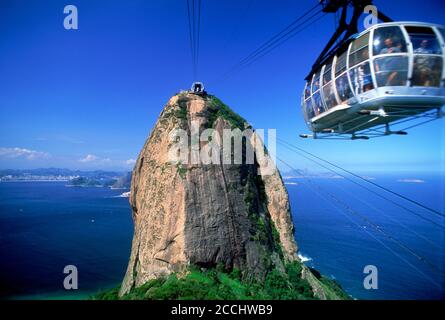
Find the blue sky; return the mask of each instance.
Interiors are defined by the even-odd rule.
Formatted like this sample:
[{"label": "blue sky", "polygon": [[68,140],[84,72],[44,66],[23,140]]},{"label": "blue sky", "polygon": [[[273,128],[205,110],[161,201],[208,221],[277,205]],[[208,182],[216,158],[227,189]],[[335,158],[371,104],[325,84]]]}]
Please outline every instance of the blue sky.
[{"label": "blue sky", "polygon": [[[140,1],[15,1],[3,0],[0,5],[0,139],[0,168],[31,168],[52,166],[85,169],[130,169],[164,105],[173,94],[189,87],[193,79],[188,34],[186,0]],[[307,131],[300,110],[300,97],[306,76],[313,62],[334,30],[334,17],[329,15],[247,68],[227,78],[221,78],[226,71],[314,4],[316,0],[298,1],[291,0],[269,1],[225,1],[203,0],[200,49],[199,75],[209,92],[216,95],[258,128],[276,128],[279,137],[351,169],[362,171],[385,170],[444,171],[444,119],[411,130],[408,136],[393,136],[367,141],[342,141],[300,140],[297,135]],[[376,0],[375,5],[394,19],[445,23],[445,3],[441,1],[388,1]],[[79,30],[63,29],[63,7],[68,4],[75,4],[79,11]],[[310,166],[296,155],[279,148],[278,155],[298,167]]]}]

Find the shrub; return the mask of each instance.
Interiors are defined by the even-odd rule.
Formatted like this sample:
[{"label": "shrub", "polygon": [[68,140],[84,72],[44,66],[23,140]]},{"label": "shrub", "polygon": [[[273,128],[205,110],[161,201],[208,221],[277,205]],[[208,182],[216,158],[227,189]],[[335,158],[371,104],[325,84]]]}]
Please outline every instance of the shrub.
[{"label": "shrub", "polygon": [[[190,267],[186,276],[178,278],[176,274],[151,280],[139,287],[133,289],[127,294],[119,298],[126,300],[139,300],[143,299],[152,300],[166,299],[173,300],[214,300],[218,299],[231,300],[240,300],[253,299],[257,300],[268,299],[282,300],[287,299],[315,299],[310,284],[305,280],[301,278],[302,265],[296,261],[285,265],[285,272],[274,269],[268,272],[263,282],[251,276],[243,276],[239,269],[225,270],[222,265],[203,271],[194,266]],[[347,295],[335,281],[321,277],[322,285],[327,287],[330,292],[334,292],[338,297],[348,299]],[[112,300],[119,299],[118,294],[119,288],[99,293],[89,299],[102,300]]]}]

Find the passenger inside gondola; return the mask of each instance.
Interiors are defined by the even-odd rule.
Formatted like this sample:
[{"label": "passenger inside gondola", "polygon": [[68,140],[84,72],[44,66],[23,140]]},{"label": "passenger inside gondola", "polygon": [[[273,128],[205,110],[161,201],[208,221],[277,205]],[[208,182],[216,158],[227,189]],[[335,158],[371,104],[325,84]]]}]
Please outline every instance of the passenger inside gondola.
[{"label": "passenger inside gondola", "polygon": [[377,83],[379,87],[386,86],[406,86],[408,66],[408,59],[406,55],[407,51],[406,44],[403,34],[399,27],[384,27],[376,29],[374,36],[374,53],[377,57],[374,61],[374,65],[376,73]]},{"label": "passenger inside gondola", "polygon": [[314,81],[313,88],[313,92],[317,91],[318,89],[319,91],[319,78],[318,78]]},{"label": "passenger inside gondola", "polygon": [[433,52],[429,45],[429,40],[425,39],[423,39],[418,47],[414,49],[414,53],[423,54],[432,54]]},{"label": "passenger inside gondola", "polygon": [[[359,92],[356,93],[362,93],[374,89],[370,67],[368,62],[367,62],[363,64],[358,68],[358,84]],[[369,49],[367,48],[363,51],[362,56],[363,54],[363,60],[366,60],[369,56]]]},{"label": "passenger inside gondola", "polygon": [[353,82],[353,86],[355,90],[355,94],[361,94],[370,90],[374,89],[371,73],[370,67],[368,62],[367,62],[358,66],[357,68],[353,69],[352,78]]},{"label": "passenger inside gondola", "polygon": [[336,82],[339,97],[342,103],[340,104],[347,104],[347,100],[349,99],[348,90],[349,92],[349,86],[347,82],[346,77],[341,77],[337,80],[337,84]]},{"label": "passenger inside gondola", "polygon": [[407,29],[414,48],[413,52],[414,54],[414,60],[412,80],[412,86],[436,87],[440,87],[442,65],[443,63],[442,58],[434,55],[441,54],[440,46],[436,37],[431,28],[418,28],[408,27]]},{"label": "passenger inside gondola", "polygon": [[441,79],[442,61],[441,57],[431,57],[420,55],[422,56],[415,56],[414,60],[414,64],[412,82],[413,86],[438,87],[440,86]]},{"label": "passenger inside gondola", "polygon": [[400,44],[396,46],[395,44],[394,46],[394,39],[391,37],[387,37],[389,38],[385,39],[384,43],[386,47],[386,48],[381,49],[380,54],[401,53],[401,46]]},{"label": "passenger inside gondola", "polygon": [[318,115],[325,111],[324,110],[323,105],[322,107],[321,97],[319,93],[313,95],[314,103],[314,109],[315,115]]},{"label": "passenger inside gondola", "polygon": [[[386,81],[385,85],[387,86],[400,85],[400,81],[396,78],[399,76],[398,71],[400,68],[399,59],[396,57],[392,58],[387,58],[383,60],[382,69],[388,71],[383,75],[386,76]],[[386,54],[401,53],[401,45],[394,45],[395,41],[392,37],[388,37],[384,42],[386,47],[381,50],[379,54]]]},{"label": "passenger inside gondola", "polygon": [[306,100],[306,114],[307,114],[309,119],[311,119],[316,116],[315,115],[314,109],[312,105],[311,99],[310,98]]},{"label": "passenger inside gondola", "polygon": [[371,74],[370,67],[368,63],[367,63],[362,66],[363,70],[363,82],[362,89],[363,87],[363,92],[366,92],[371,90],[375,88],[374,87]]}]

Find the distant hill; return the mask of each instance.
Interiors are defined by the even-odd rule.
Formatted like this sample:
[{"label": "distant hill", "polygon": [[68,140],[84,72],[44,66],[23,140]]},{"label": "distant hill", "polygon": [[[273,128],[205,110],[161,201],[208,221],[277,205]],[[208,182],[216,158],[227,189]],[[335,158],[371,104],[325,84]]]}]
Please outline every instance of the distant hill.
[{"label": "distant hill", "polygon": [[71,186],[90,187],[110,187],[118,180],[114,179],[97,179],[85,177],[77,177],[70,180],[69,181],[67,185]]},{"label": "distant hill", "polygon": [[0,170],[0,181],[68,181],[67,185],[74,186],[94,186],[120,188],[129,188],[131,180],[131,172],[126,172],[106,171],[102,170],[88,171],[74,170],[63,168],[39,168],[37,169],[25,169],[21,170],[15,169],[4,169]]}]

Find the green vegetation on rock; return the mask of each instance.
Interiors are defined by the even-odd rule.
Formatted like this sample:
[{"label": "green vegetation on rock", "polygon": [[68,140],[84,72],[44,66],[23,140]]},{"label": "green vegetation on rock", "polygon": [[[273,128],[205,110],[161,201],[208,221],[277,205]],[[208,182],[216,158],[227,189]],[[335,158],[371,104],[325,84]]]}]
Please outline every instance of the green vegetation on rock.
[{"label": "green vegetation on rock", "polygon": [[179,163],[177,166],[178,173],[182,180],[183,178],[184,180],[187,170],[183,165],[182,163]]},{"label": "green vegetation on rock", "polygon": [[185,107],[181,107],[176,110],[175,111],[175,116],[180,119],[185,120],[187,120],[187,109]]},{"label": "green vegetation on rock", "polygon": [[336,281],[332,279],[330,279],[320,274],[316,269],[310,268],[310,272],[317,278],[323,290],[327,296],[328,299],[335,299],[337,298],[345,300],[351,299],[351,298],[342,288],[340,284]]},{"label": "green vegetation on rock", "polygon": [[245,129],[246,120],[236,113],[219,99],[214,96],[210,96],[210,108],[214,111],[209,117],[209,127],[213,127],[213,125],[217,118],[221,117],[229,122],[232,128],[237,128],[241,130]]},{"label": "green vegetation on rock", "polygon": [[[196,267],[190,267],[188,271],[182,274],[174,273],[168,276],[150,280],[142,286],[133,289],[127,294],[121,297],[118,296],[119,287],[117,288],[99,293],[89,298],[96,300],[181,300],[293,300],[311,300],[316,299],[308,281],[301,278],[302,265],[298,262],[292,262],[285,265],[285,273],[275,269],[266,274],[264,281],[252,280],[243,278],[241,271],[237,269],[230,271],[225,270],[220,266],[206,270],[201,270]],[[348,297],[338,285],[331,280],[322,278],[323,286],[333,293],[332,298],[342,298],[347,299]]]}]

